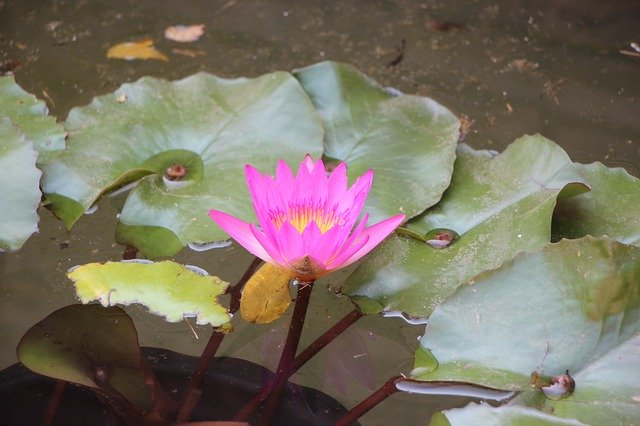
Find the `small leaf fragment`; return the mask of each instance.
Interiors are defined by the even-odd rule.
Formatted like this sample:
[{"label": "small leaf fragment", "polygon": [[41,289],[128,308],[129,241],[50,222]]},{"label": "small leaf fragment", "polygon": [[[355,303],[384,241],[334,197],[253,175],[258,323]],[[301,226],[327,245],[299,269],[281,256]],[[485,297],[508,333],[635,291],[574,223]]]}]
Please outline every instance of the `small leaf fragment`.
[{"label": "small leaf fragment", "polygon": [[279,318],[287,309],[291,302],[291,296],[289,290],[289,282],[292,277],[289,272],[275,265],[266,263],[261,266],[245,285],[243,289],[240,307],[240,311],[243,318],[247,321],[262,324],[269,323]]},{"label": "small leaf fragment", "polygon": [[167,62],[168,60],[167,56],[155,49],[152,40],[148,38],[131,42],[126,42],[115,45],[109,48],[107,52],[107,58],[129,60],[140,59],[144,60],[153,59],[161,60]]},{"label": "small leaf fragment", "polygon": [[127,306],[133,303],[144,304],[154,314],[165,317],[168,322],[177,322],[187,317],[195,317],[198,324],[210,324],[217,327],[227,323],[229,319],[228,310],[218,303],[217,299],[229,285],[217,277],[199,274],[175,262],[164,261],[153,263],[121,262],[91,263],[80,266],[68,273],[69,278],[74,281],[78,296],[84,304],[98,299],[104,307],[119,304]]}]

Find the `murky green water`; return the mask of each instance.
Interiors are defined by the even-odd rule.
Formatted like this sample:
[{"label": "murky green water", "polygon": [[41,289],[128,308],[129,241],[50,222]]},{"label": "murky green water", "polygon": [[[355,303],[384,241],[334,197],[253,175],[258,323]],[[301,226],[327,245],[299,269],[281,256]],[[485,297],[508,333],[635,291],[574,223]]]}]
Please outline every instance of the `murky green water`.
[{"label": "murky green water", "polygon": [[[16,0],[0,2],[0,61],[5,65],[17,60],[16,79],[23,87],[47,102],[52,113],[63,120],[70,108],[88,103],[93,96],[112,91],[122,83],[147,75],[175,79],[203,70],[227,77],[257,75],[275,70],[289,70],[327,59],[352,63],[384,85],[430,97],[474,121],[466,141],[477,148],[502,149],[521,134],[538,132],[562,145],[573,159],[584,162],[602,161],[640,176],[640,58],[622,54],[632,42],[640,42],[640,3],[632,1],[606,3],[598,1],[360,1],[338,2],[312,1],[112,1],[56,1]],[[82,218],[70,233],[45,209],[41,209],[40,231],[18,253],[0,255],[0,369],[15,362],[15,347],[21,335],[36,322],[58,308],[76,301],[65,273],[69,267],[86,262],[120,259],[123,248],[114,243],[115,217],[125,198],[103,199],[96,214]],[[394,374],[410,371],[413,350],[423,327],[412,327],[399,320],[371,317],[361,320],[297,374],[294,381],[326,391],[350,408]],[[209,328],[165,323],[139,309],[131,308],[143,345],[159,346],[194,355],[199,354],[208,338]],[[282,341],[288,322],[287,316],[272,325],[246,327],[236,320],[237,332],[225,340],[222,352],[276,367],[278,351],[272,349]],[[361,419],[367,425],[426,422],[434,408],[444,408],[452,400],[397,394]],[[233,283],[251,260],[241,249],[229,248],[200,254],[185,250],[176,259],[181,262],[195,264]],[[316,286],[302,344],[309,341],[351,309],[350,303]],[[109,60],[104,53],[111,44],[151,37],[158,48],[169,56],[169,62]],[[181,46],[162,37],[164,29],[170,25],[205,23],[205,35],[196,43]],[[171,49],[191,49],[192,58]],[[338,283],[340,275],[329,279]]]}]

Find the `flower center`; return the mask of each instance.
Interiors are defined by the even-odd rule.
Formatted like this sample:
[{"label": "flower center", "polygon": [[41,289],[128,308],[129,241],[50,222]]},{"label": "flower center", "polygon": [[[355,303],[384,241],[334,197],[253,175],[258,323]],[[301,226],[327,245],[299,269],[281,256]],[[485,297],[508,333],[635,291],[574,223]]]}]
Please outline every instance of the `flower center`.
[{"label": "flower center", "polygon": [[272,219],[278,230],[286,220],[288,222],[293,225],[301,234],[309,223],[315,222],[320,230],[323,234],[336,225],[343,224],[345,220],[339,215],[337,215],[333,209],[328,211],[323,208],[308,206],[290,206],[286,212],[277,212],[272,215]]}]

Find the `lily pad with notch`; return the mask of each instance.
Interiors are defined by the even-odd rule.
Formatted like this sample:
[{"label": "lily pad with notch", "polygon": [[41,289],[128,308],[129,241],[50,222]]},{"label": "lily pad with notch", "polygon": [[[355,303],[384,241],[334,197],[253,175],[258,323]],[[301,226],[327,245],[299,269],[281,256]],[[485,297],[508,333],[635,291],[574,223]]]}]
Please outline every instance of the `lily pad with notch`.
[{"label": "lily pad with notch", "polygon": [[[495,156],[487,151],[475,151],[465,145],[459,145],[452,182],[439,203],[411,221],[393,237],[374,250],[347,279],[341,291],[346,294],[366,313],[401,311],[412,317],[428,317],[441,302],[480,272],[497,267],[520,251],[540,249],[550,241],[552,212],[558,198],[568,197],[588,190],[583,177],[564,151],[553,142],[539,135],[521,137],[509,146],[501,155]],[[435,243],[448,243],[434,248]]]},{"label": "lily pad with notch", "polygon": [[[173,82],[147,77],[121,87],[111,94],[97,97],[87,106],[72,109],[65,123],[69,136],[67,150],[43,168],[43,191],[53,211],[69,228],[103,195],[130,182],[138,182],[127,198],[119,218],[117,241],[137,247],[148,258],[171,256],[189,243],[205,243],[229,238],[207,216],[208,209],[219,209],[247,221],[255,217],[246,185],[243,166],[249,163],[262,170],[273,169],[280,158],[296,165],[306,154],[321,155],[323,130],[318,116],[305,92],[289,73],[276,72],[255,78],[224,79],[207,73],[201,73]],[[177,175],[171,169],[181,170]]]},{"label": "lily pad with notch", "polygon": [[640,246],[640,179],[629,174],[622,168],[609,168],[600,163],[594,163],[589,165],[575,164],[586,178],[588,183],[592,190],[578,196],[559,201],[554,213],[553,222],[553,234],[555,241],[564,238],[578,238],[587,235],[600,236],[605,235],[624,243]]}]

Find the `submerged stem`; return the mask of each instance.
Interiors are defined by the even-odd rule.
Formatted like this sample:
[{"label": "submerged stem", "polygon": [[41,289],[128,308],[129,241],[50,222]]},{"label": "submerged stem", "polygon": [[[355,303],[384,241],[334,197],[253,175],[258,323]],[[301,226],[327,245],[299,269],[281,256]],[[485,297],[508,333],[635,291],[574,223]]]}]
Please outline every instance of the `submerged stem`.
[{"label": "submerged stem", "polygon": [[285,343],[275,375],[274,383],[260,420],[260,425],[269,425],[274,415],[281,396],[290,376],[294,373],[294,361],[301,335],[314,281],[308,283],[302,283],[299,285],[294,310]]},{"label": "submerged stem", "polygon": [[[322,349],[363,316],[363,315],[358,309],[354,309],[318,338],[299,354],[293,361],[293,369],[290,375],[294,373],[314,356]],[[266,383],[262,387],[259,391],[236,415],[234,420],[239,421],[245,421],[257,410],[270,393],[274,386],[276,377],[274,376]]]},{"label": "submerged stem", "polygon": [[[176,421],[179,422],[186,422],[190,417],[201,396],[200,386],[203,378],[224,337],[225,333],[214,329],[210,338],[200,358],[198,365],[191,378],[187,387],[186,396],[181,405]],[[239,308],[241,293],[242,288],[251,277],[262,261],[256,256],[236,285],[231,288],[230,313],[235,313]]]},{"label": "submerged stem", "polygon": [[392,377],[381,387],[364,400],[342,417],[335,423],[335,426],[347,426],[355,422],[359,418],[388,397],[398,391],[396,387],[397,382],[403,379],[403,376],[398,375]]},{"label": "submerged stem", "polygon": [[45,410],[44,415],[42,422],[42,426],[50,426],[54,424],[53,422],[59,406],[64,390],[66,386],[67,382],[62,380],[56,380],[54,391],[54,393],[49,401]]}]

